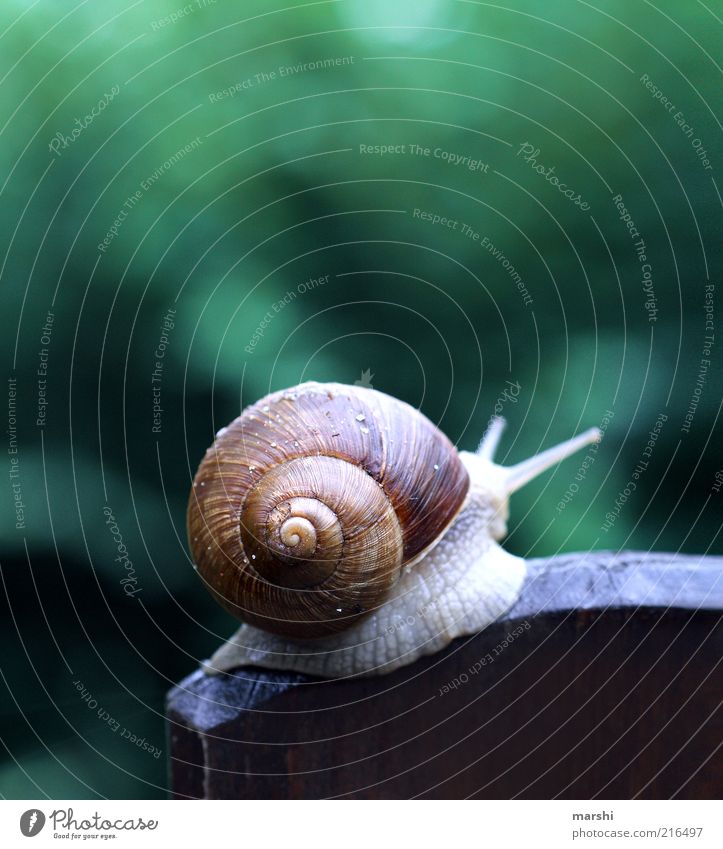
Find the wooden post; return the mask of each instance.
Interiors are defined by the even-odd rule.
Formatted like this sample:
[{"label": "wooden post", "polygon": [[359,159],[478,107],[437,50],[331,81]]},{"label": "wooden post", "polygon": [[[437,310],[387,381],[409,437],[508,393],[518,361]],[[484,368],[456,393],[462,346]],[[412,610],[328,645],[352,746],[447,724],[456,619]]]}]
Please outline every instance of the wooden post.
[{"label": "wooden post", "polygon": [[207,676],[199,669],[170,691],[167,706],[172,794],[176,798],[636,798],[714,798],[719,794],[713,754],[720,738],[722,558],[627,552],[596,552],[529,561],[529,576],[519,600],[504,618],[475,636],[454,641],[447,649],[388,675],[365,679],[334,681],[246,667],[231,675]]}]

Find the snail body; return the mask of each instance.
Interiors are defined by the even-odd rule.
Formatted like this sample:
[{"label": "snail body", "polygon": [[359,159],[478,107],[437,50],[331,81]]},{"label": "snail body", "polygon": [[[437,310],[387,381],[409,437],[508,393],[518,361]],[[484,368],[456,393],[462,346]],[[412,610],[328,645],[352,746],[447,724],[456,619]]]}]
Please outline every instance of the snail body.
[{"label": "snail body", "polygon": [[539,473],[600,436],[595,428],[514,467],[504,468],[491,462],[505,423],[495,418],[477,452],[460,452],[422,413],[401,401],[371,389],[334,384],[309,383],[264,397],[218,434],[196,473],[188,508],[189,541],[198,572],[215,598],[244,624],[205,666],[208,672],[225,671],[250,664],[331,677],[381,674],[445,647],[454,638],[479,631],[504,613],[516,600],[525,577],[525,561],[504,551],[497,542],[506,532],[509,494]]}]

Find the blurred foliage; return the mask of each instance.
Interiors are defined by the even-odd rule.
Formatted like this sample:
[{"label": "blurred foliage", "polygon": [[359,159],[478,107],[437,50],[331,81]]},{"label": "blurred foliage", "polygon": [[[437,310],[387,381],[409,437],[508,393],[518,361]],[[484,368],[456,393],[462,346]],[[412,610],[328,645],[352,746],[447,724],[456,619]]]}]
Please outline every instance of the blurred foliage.
[{"label": "blurred foliage", "polygon": [[[184,513],[190,479],[214,432],[265,392],[310,378],[354,382],[369,368],[373,386],[419,406],[463,448],[474,448],[507,381],[520,383],[519,398],[503,405],[510,425],[501,452],[510,464],[615,412],[595,461],[577,483],[572,459],[514,496],[508,548],[526,557],[596,547],[719,552],[720,496],[711,491],[720,459],[721,358],[710,368],[689,434],[681,431],[700,369],[705,328],[704,285],[719,276],[717,162],[707,171],[683,129],[639,79],[646,73],[690,124],[711,158],[718,144],[719,82],[708,54],[720,53],[719,31],[702,4],[548,3],[518,2],[513,8],[449,0],[293,3],[156,0],[78,4],[5,0],[0,15],[3,336],[8,376],[17,378],[18,443],[26,527],[18,530],[11,486],[1,488],[0,530],[4,594],[2,735],[9,754],[0,770],[0,792],[9,797],[155,796],[166,788],[162,694],[234,628],[198,583],[185,546]],[[620,193],[645,242],[659,315],[649,323],[639,261],[611,197]],[[660,412],[668,416],[641,482],[609,532],[600,531],[604,518],[632,475]],[[138,575],[139,595],[126,597],[103,507],[111,508]],[[122,725],[164,751],[158,760],[112,731],[78,695],[76,680]],[[591,206],[587,213],[560,194],[518,154],[524,142]],[[152,378],[164,318],[175,309],[161,370],[162,430],[153,433]],[[47,425],[37,427],[39,351],[48,348]],[[52,140],[70,134],[116,85],[119,92],[71,143],[52,152]],[[484,171],[411,152],[412,144],[480,160]],[[484,237],[511,262],[533,299],[526,307],[507,268],[482,243]],[[360,145],[406,145],[405,152],[383,156],[360,153]],[[414,217],[415,208],[458,221],[454,230]],[[246,350],[267,312],[272,316],[252,354]],[[125,216],[104,253],[97,247],[123,212]],[[555,509],[572,483],[580,489],[562,512]],[[298,284],[328,275],[328,281],[302,294]],[[40,342],[48,311],[54,316],[50,342]],[[329,58],[344,60],[330,67],[302,68]],[[464,222],[480,235],[478,242],[460,232]],[[177,22],[158,23],[185,8]]]}]

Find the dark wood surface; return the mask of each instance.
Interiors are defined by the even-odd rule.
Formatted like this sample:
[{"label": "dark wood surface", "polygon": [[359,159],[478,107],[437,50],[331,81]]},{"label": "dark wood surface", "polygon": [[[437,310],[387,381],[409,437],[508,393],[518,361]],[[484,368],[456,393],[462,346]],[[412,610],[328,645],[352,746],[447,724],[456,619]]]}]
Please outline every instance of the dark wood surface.
[{"label": "dark wood surface", "polygon": [[366,679],[335,681],[245,667],[230,675],[208,676],[198,669],[169,693],[167,708],[172,791],[175,798],[670,798],[712,798],[720,796],[721,686],[723,559],[629,552],[599,552],[528,561],[529,575],[519,600],[504,618],[475,636],[454,641],[447,649],[390,674]]}]

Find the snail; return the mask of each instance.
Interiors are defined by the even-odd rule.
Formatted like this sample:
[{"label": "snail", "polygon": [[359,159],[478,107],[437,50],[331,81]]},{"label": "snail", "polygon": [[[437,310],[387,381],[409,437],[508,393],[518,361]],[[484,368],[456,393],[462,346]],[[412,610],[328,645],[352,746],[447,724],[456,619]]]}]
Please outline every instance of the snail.
[{"label": "snail", "polygon": [[457,450],[450,440],[416,408],[379,391],[364,387],[311,382],[265,396],[220,432],[198,468],[189,499],[187,519],[189,542],[197,571],[216,600],[244,624],[204,665],[210,674],[250,665],[330,677],[383,674],[443,648],[453,639],[479,631],[503,614],[516,601],[525,577],[525,560],[506,552],[497,542],[505,535],[509,496],[529,480],[601,436],[596,427],[511,468],[493,464],[505,420],[494,417],[476,453]]}]

